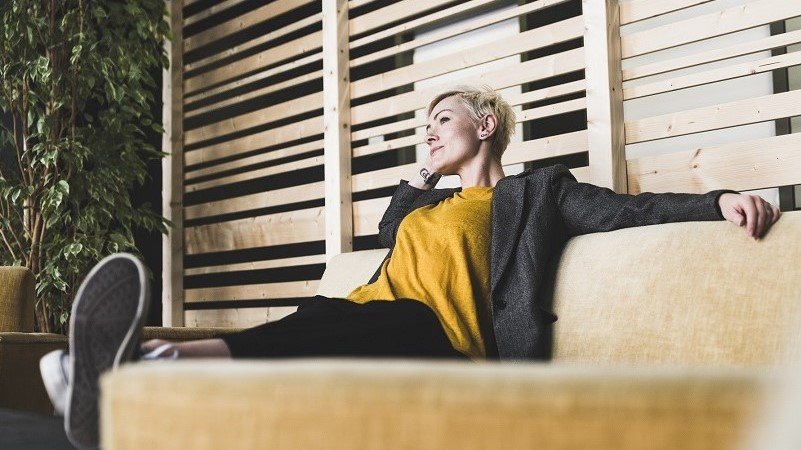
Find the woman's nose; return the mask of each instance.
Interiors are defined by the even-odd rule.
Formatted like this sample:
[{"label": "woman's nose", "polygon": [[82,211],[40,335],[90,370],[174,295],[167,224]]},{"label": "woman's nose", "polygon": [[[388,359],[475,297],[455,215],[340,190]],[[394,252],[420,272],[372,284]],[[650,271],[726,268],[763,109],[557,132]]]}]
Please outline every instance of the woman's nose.
[{"label": "woman's nose", "polygon": [[431,145],[435,140],[436,142],[436,138],[434,135],[430,134],[427,134],[425,142],[429,145]]}]

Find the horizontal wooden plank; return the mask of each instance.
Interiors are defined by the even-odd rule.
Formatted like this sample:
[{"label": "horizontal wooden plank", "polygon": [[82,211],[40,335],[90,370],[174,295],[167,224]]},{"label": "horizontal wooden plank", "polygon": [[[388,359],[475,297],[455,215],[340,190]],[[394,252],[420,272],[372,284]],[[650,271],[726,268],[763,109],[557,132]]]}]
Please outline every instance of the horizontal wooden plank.
[{"label": "horizontal wooden plank", "polygon": [[188,220],[219,215],[277,206],[324,198],[324,182],[316,182],[291,187],[256,193],[238,197],[189,206],[184,209],[185,220]]},{"label": "horizontal wooden plank", "polygon": [[320,240],[324,240],[325,226],[325,216],[323,207],[319,207],[256,217],[193,227],[185,227],[185,235],[186,255],[190,255],[213,252],[239,250],[257,247],[271,246]]},{"label": "horizontal wooden plank", "polygon": [[[516,123],[522,123],[534,120],[583,109],[586,109],[586,99],[581,98],[540,107],[524,110],[516,115]],[[423,130],[413,135],[403,137],[353,148],[352,151],[354,157],[363,156],[380,152],[387,151],[425,143],[426,133]]]},{"label": "horizontal wooden plank", "polygon": [[211,310],[189,310],[184,313],[185,321],[185,325],[191,327],[214,327],[237,328],[251,328],[269,322],[275,321],[295,312],[298,307],[261,307],[259,308],[246,308]]},{"label": "horizontal wooden plank", "polygon": [[[322,52],[318,52],[302,58],[288,62],[276,67],[247,76],[211,89],[193,93],[184,97],[184,104],[188,105],[213,96],[217,96],[232,90],[240,88],[272,76],[310,64],[322,60]],[[311,72],[321,79],[322,75],[320,70]]]},{"label": "horizontal wooden plank", "polygon": [[349,21],[349,35],[353,36],[370,31],[396,21],[435,9],[453,2],[453,0],[402,0],[390,4],[386,6],[354,18]]},{"label": "horizontal wooden plank", "polygon": [[632,0],[630,1],[621,1],[619,5],[620,24],[624,25],[676,11],[713,1],[714,0],[674,0],[667,2],[663,0]]},{"label": "horizontal wooden plank", "polygon": [[[354,67],[417,48],[425,45],[492,25],[496,23],[566,2],[568,0],[542,0],[519,6],[513,9],[500,11],[473,19],[460,22],[457,27],[451,27],[436,33],[430,33],[424,38],[420,38],[359,57],[351,60],[350,66]],[[429,28],[436,22],[451,18],[458,14],[463,14],[492,2],[494,0],[472,0],[437,12],[364,37],[351,42],[349,47],[353,49],[384,38],[411,31],[417,28],[425,26]]]},{"label": "horizontal wooden plank", "polygon": [[633,99],[712,83],[725,80],[748,76],[785,68],[801,64],[801,53],[799,51],[757,61],[753,61],[721,68],[660,81],[652,83],[627,88],[623,89],[624,100]]},{"label": "horizontal wooden plank", "polygon": [[589,167],[582,167],[570,169],[570,171],[579,182],[590,183],[590,172]]},{"label": "horizontal wooden plank", "polygon": [[224,171],[238,169],[287,157],[298,155],[316,150],[323,150],[323,139],[311,142],[283,148],[224,163],[201,169],[185,172],[185,180],[190,180]]},{"label": "horizontal wooden plank", "polygon": [[216,86],[221,83],[253,73],[267,66],[292,59],[301,54],[318,51],[322,48],[322,32],[318,31],[268,49],[225,65],[199,74],[184,80],[184,87],[187,94]]},{"label": "horizontal wooden plank", "polygon": [[376,170],[369,172],[357,174],[353,174],[351,179],[352,185],[352,192],[357,192],[397,185],[399,181],[402,177],[408,177],[408,173],[413,173],[419,165],[417,162],[413,163]]},{"label": "horizontal wooden plank", "polygon": [[430,29],[436,23],[445,19],[451,18],[459,14],[463,14],[492,2],[492,0],[470,0],[470,1],[447,8],[431,14],[427,14],[416,19],[404,21],[398,25],[367,35],[349,42],[349,49],[355,49],[377,41],[403,33],[408,33],[418,28],[425,27]]},{"label": "horizontal wooden plank", "polygon": [[623,81],[628,81],[703,64],[774,49],[794,44],[801,43],[801,29],[790,32],[776,35],[754,41],[734,45],[719,49],[715,49],[671,59],[628,68],[623,70]]},{"label": "horizontal wooden plank", "polygon": [[185,165],[192,165],[209,162],[225,157],[245,153],[262,148],[278,145],[282,143],[319,135],[323,134],[323,122],[322,115],[297,122],[212,145],[185,153]]},{"label": "horizontal wooden plank", "polygon": [[556,23],[531,30],[509,37],[505,37],[489,43],[469,48],[462,49],[455,53],[432,60],[406,66],[363,79],[351,83],[351,98],[355,99],[379,92],[465,68],[485,63],[513,55],[578,38],[583,35],[583,17],[579,16]]},{"label": "horizontal wooden plank", "polygon": [[248,180],[275,174],[284,173],[305,168],[323,165],[323,155],[264,168],[216,179],[201,182],[185,186],[185,192],[194,192],[210,188]]},{"label": "horizontal wooden plank", "polygon": [[232,7],[244,2],[246,0],[226,0],[208,7],[191,16],[186,17],[183,22],[184,27],[205,19],[229,9]]},{"label": "horizontal wooden plank", "polygon": [[261,35],[255,39],[252,39],[238,45],[231,46],[222,51],[210,55],[202,59],[185,64],[184,72],[202,68],[210,64],[223,59],[230,58],[240,53],[264,44],[321,21],[322,13],[317,13],[310,16],[294,22],[281,28],[270,31]]},{"label": "horizontal wooden plank", "polygon": [[268,122],[276,121],[323,108],[323,92],[318,92],[292,99],[288,101],[253,111],[193,129],[184,132],[184,145],[191,145],[207,140],[224,137],[229,134],[245,131]]},{"label": "horizontal wooden plank", "polygon": [[533,161],[559,156],[580,153],[588,151],[587,130],[580,131],[551,136],[527,141],[510,143],[503,155],[502,162],[504,165],[508,165]]},{"label": "horizontal wooden plank", "polygon": [[310,73],[304,74],[294,78],[277,83],[252,91],[243,94],[227,97],[221,101],[196,109],[186,112],[184,117],[190,118],[211,112],[215,112],[219,109],[248,101],[271,93],[276,92],[304,83],[322,78],[322,71],[316,71]]},{"label": "horizontal wooden plank", "polygon": [[363,6],[376,1],[377,0],[350,0],[348,3],[349,8],[351,9]]},{"label": "horizontal wooden plank", "polygon": [[192,289],[185,289],[185,295],[186,303],[231,300],[252,300],[306,297],[310,297],[314,296],[319,284],[319,280],[310,280],[308,281],[301,281],[232,286],[208,288]]},{"label": "horizontal wooden plank", "polygon": [[707,131],[801,115],[801,90],[787,92],[732,102],[724,104],[673,113],[633,121],[625,123],[626,135],[626,143],[628,144]]},{"label": "horizontal wooden plank", "polygon": [[[586,82],[582,80],[572,82],[518,94],[506,95],[505,100],[512,106],[517,106],[522,104],[554,98],[565,95],[580,92],[586,90]],[[427,117],[417,117],[405,120],[353,132],[351,136],[352,141],[403,131],[417,127],[425,126],[427,121]],[[427,107],[426,103],[421,109]]]},{"label": "horizontal wooden plank", "polygon": [[[366,236],[378,234],[378,224],[388,206],[390,201],[390,197],[383,197],[381,198],[353,202],[353,212],[354,236]],[[400,179],[395,182],[399,183]]]},{"label": "horizontal wooden plank", "polygon": [[194,50],[261,22],[301,7],[307,4],[311,3],[316,0],[283,0],[271,2],[258,8],[189,37],[184,40],[184,52],[189,52]]},{"label": "horizontal wooden plank", "polygon": [[416,110],[427,106],[430,101],[438,94],[457,85],[463,84],[474,85],[486,85],[497,90],[558,75],[574,72],[583,69],[585,64],[583,47],[535,59],[521,63],[512,70],[505,68],[459,79],[428,88],[421,89],[357,106],[351,108],[351,119],[353,125],[359,124]]},{"label": "horizontal wooden plank", "polygon": [[629,193],[647,192],[679,192],[702,193],[717,189],[750,190],[789,185],[801,184],[801,133],[791,134],[692,150],[662,155],[637,158],[627,161]]},{"label": "horizontal wooden plank", "polygon": [[735,6],[716,12],[645,30],[621,37],[621,52],[624,59],[710,38],[768,24],[801,15],[801,2],[782,0],[757,0],[747,4]]},{"label": "horizontal wooden plank", "polygon": [[225,273],[241,271],[247,271],[289,267],[305,265],[320,264],[326,264],[325,254],[315,255],[258,261],[201,267],[189,268],[184,270],[184,274],[187,276]]}]

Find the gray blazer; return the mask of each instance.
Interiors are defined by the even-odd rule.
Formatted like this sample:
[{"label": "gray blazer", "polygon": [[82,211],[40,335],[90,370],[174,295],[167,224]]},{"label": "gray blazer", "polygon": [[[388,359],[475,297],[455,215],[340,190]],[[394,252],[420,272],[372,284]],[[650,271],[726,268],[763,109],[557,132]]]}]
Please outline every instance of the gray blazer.
[{"label": "gray blazer", "polygon": [[[536,170],[530,170],[501,179],[493,190],[490,282],[492,321],[495,346],[491,345],[492,339],[488,336],[487,353],[488,358],[513,359],[544,359],[550,355],[551,324],[557,319],[550,310],[550,273],[567,239],[578,235],[653,224],[688,221],[714,221],[723,219],[716,199],[724,193],[737,191],[717,190],[705,194],[643,193],[638,195],[618,194],[609,189],[577,181],[568,168],[561,164]],[[423,190],[415,188],[402,179],[379,225],[379,242],[389,249],[393,248],[400,223],[407,214],[419,207],[434,204],[452,196],[462,188]],[[370,282],[374,282],[379,275],[377,271]]]}]

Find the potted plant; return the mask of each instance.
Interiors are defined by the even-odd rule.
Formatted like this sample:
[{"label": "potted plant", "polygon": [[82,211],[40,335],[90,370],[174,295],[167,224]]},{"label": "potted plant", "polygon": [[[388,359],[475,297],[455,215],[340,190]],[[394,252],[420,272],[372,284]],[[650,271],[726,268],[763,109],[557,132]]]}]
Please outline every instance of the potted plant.
[{"label": "potted plant", "polygon": [[0,107],[3,119],[0,128],[0,264],[24,265],[36,276],[36,322],[39,332],[64,332],[75,290],[92,265],[108,254],[119,251],[135,251],[133,229],[166,231],[168,223],[148,205],[132,204],[130,190],[146,181],[148,160],[165,156],[147,140],[148,133],[163,133],[160,123],[155,123],[152,112],[157,86],[153,76],[168,64],[162,45],[169,32],[163,0],[115,1],[61,0],[4,0],[0,6],[2,33],[0,40]]}]

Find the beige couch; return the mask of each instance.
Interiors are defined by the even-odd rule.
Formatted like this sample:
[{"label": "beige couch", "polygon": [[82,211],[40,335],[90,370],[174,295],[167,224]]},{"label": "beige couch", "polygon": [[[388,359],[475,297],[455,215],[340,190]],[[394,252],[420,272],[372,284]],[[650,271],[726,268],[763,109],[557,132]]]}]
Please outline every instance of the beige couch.
[{"label": "beige couch", "polygon": [[[254,449],[258,448],[329,449],[379,448],[706,449],[732,448],[746,433],[773,377],[772,370],[795,355],[783,342],[800,331],[788,325],[801,314],[801,212],[786,213],[763,240],[755,241],[728,222],[665,224],[583,236],[569,241],[553,277],[553,310],[559,318],[554,331],[553,361],[545,363],[488,363],[382,360],[193,361],[133,364],[102,378],[102,440],[105,449]],[[329,296],[342,296],[371,276],[386,251],[367,251],[340,255],[329,263],[318,293]]]}]

